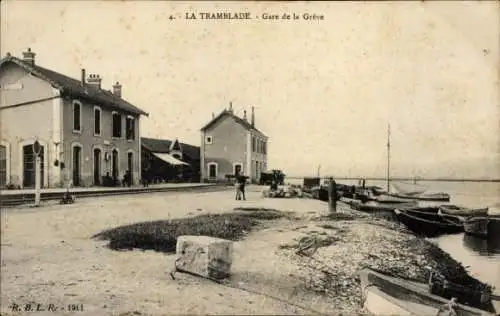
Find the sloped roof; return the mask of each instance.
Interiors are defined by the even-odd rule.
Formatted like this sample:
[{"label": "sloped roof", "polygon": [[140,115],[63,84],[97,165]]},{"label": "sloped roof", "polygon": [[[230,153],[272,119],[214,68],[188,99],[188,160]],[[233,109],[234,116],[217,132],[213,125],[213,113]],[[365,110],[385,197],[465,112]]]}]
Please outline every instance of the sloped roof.
[{"label": "sloped roof", "polygon": [[[163,139],[157,139],[151,138],[141,137],[141,145],[143,146],[152,152],[161,153],[169,153],[172,142],[171,140]],[[200,159],[200,147],[191,145],[190,144],[180,143],[182,147],[182,152],[188,156],[192,159]]]},{"label": "sloped roof", "polygon": [[205,126],[201,128],[201,131],[205,131],[213,126],[226,117],[231,117],[238,123],[244,127],[245,129],[254,131],[260,134],[265,137],[267,137],[265,134],[253,126],[247,121],[241,118],[236,115],[231,111],[224,109],[219,115],[214,118],[208,123]]},{"label": "sloped roof", "polygon": [[13,56],[8,56],[0,60],[0,68],[5,64],[10,62],[16,64],[40,79],[45,80],[61,92],[61,95],[75,97],[98,103],[102,105],[122,110],[133,114],[148,115],[146,112],[133,105],[109,91],[101,89],[88,85],[82,85],[81,81],[72,78],[57,72],[41,67],[37,65],[33,65]]}]

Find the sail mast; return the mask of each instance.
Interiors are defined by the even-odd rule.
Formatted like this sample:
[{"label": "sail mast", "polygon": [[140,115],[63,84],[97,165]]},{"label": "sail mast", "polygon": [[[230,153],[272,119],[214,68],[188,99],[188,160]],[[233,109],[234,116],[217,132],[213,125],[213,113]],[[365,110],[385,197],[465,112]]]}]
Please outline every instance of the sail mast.
[{"label": "sail mast", "polygon": [[390,192],[390,123],[388,124],[387,139],[387,192]]}]

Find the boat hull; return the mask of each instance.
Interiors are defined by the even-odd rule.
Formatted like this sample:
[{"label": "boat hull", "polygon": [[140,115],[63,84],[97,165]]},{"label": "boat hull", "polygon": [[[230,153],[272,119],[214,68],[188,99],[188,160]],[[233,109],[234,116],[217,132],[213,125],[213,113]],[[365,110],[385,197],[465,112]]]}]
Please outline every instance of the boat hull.
[{"label": "boat hull", "polygon": [[395,193],[387,193],[387,195],[393,197],[403,199],[417,200],[424,201],[448,202],[450,201],[450,195],[445,193],[428,194],[408,195],[401,194]]},{"label": "boat hull", "polygon": [[488,213],[488,208],[475,209],[471,209],[463,207],[461,207],[453,205],[444,205],[440,206],[440,211],[444,214],[454,215],[459,216],[486,216]]},{"label": "boat hull", "polygon": [[[369,269],[364,269],[359,274],[361,281],[361,285],[364,302],[364,308],[373,315],[447,315],[446,313],[440,314],[440,308],[450,301],[442,297],[432,294],[429,285],[408,280],[393,277],[382,274]],[[494,315],[486,311],[460,304],[457,304],[455,308],[457,315]]]},{"label": "boat hull", "polygon": [[464,231],[463,224],[446,220],[440,217],[439,215],[426,212],[413,211],[409,210],[410,211],[396,209],[395,212],[397,219],[406,226],[406,227],[417,235],[428,237],[434,237],[442,235],[460,233]]},{"label": "boat hull", "polygon": [[487,237],[488,235],[488,228],[490,221],[488,217],[470,217],[472,218],[467,218],[464,222],[464,229],[466,234],[482,237]]}]

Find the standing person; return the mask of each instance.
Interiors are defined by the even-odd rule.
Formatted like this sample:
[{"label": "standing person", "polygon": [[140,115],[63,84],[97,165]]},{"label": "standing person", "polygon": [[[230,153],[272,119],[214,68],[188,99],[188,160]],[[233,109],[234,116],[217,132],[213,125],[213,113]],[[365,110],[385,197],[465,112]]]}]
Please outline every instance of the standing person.
[{"label": "standing person", "polygon": [[329,208],[330,212],[336,212],[337,196],[336,182],[332,179],[334,178],[330,178],[328,190],[329,196]]},{"label": "standing person", "polygon": [[235,178],[235,186],[236,194],[235,199],[237,200],[241,200],[241,195],[239,175],[236,175]]},{"label": "standing person", "polygon": [[246,200],[245,193],[246,177],[244,175],[240,175],[238,181],[239,185],[239,189],[241,193],[242,199],[245,200]]}]

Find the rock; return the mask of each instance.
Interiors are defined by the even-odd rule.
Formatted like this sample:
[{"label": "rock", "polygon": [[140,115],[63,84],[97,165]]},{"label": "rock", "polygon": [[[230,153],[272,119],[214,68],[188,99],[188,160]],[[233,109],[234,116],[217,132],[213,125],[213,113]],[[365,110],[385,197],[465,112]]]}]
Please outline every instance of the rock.
[{"label": "rock", "polygon": [[195,274],[206,278],[221,279],[225,278],[229,276],[232,263],[233,249],[232,242],[227,240],[205,236],[181,236],[177,238],[176,253],[178,257],[176,264],[177,270]]}]

